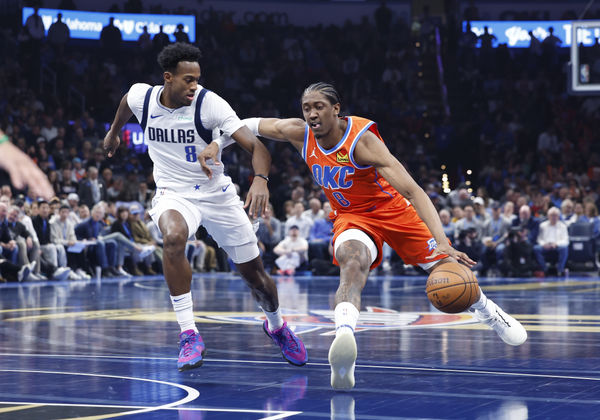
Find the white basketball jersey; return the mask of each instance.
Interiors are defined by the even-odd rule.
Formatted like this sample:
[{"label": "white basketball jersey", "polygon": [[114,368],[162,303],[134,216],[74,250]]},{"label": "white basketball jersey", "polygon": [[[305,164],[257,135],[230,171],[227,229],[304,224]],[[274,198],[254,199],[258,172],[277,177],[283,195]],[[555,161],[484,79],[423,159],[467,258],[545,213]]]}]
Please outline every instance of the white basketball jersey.
[{"label": "white basketball jersey", "polygon": [[214,139],[220,136],[221,132],[231,135],[244,125],[229,104],[216,94],[198,85],[194,99],[190,106],[185,106],[175,109],[168,108],[160,103],[160,96],[163,90],[162,85],[152,87],[147,84],[133,84],[128,93],[127,103],[142,127],[148,147],[148,153],[154,164],[154,179],[158,188],[166,188],[184,194],[198,192],[231,182],[230,178],[223,175],[223,165],[212,165],[213,178],[209,181],[197,160],[197,155]]}]

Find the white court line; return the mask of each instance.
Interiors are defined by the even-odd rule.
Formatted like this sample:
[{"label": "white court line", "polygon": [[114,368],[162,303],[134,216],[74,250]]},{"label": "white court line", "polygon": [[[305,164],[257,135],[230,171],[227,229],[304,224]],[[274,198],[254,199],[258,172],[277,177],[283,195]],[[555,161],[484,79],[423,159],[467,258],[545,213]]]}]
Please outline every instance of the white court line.
[{"label": "white court line", "polygon": [[45,371],[41,370],[29,370],[7,369],[0,369],[0,372],[25,373],[36,373],[62,375],[88,376],[93,377],[101,377],[117,379],[123,379],[135,381],[140,381],[156,383],[179,388],[187,392],[187,396],[177,401],[159,406],[155,407],[142,407],[141,409],[125,413],[122,415],[127,415],[136,414],[166,409],[188,403],[198,398],[200,394],[197,390],[188,386],[169,382],[151,379],[112,375],[88,373],[74,372]]},{"label": "white court line", "polygon": [[[268,410],[246,409],[220,408],[188,407],[162,407],[160,406],[155,408],[151,408],[152,411],[165,410],[180,411],[196,411],[219,412],[246,413],[267,414],[278,413],[271,416],[262,418],[261,420],[272,420],[291,416],[303,413],[302,411],[290,411]],[[0,401],[0,404],[8,405],[12,404],[17,405],[25,405],[36,404],[45,406],[70,407],[104,408],[127,409],[147,409],[148,406],[100,404],[87,404],[81,403],[77,404],[73,403],[56,403],[36,402],[36,403],[20,401],[16,402],[6,401]],[[121,413],[121,415],[127,415],[135,413],[133,412],[129,412],[125,413]]]},{"label": "white court line", "polygon": [[[595,381],[600,381],[600,377],[566,376],[558,375],[495,371],[483,370],[456,369],[444,368],[413,367],[399,366],[373,365],[365,365],[357,364],[355,368],[378,369],[412,371],[423,371],[488,375],[507,376],[532,377],[555,379],[565,379]],[[0,353],[0,356],[39,357],[78,358],[118,359],[170,360],[170,362],[176,358],[158,357],[144,357],[101,355],[81,355],[51,354],[53,355],[31,354]],[[207,359],[204,363],[217,362],[251,364],[265,364],[288,365],[287,362],[256,360],[218,359]],[[329,363],[309,362],[305,366],[320,366],[329,367]]]}]

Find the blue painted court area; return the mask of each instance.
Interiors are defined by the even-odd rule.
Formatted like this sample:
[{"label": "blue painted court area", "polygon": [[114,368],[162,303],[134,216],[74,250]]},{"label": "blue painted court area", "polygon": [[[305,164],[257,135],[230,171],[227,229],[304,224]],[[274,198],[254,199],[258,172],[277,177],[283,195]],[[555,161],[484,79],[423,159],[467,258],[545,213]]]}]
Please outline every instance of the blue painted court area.
[{"label": "blue painted court area", "polygon": [[0,419],[102,419],[123,417],[139,419],[273,419],[286,418],[379,419],[402,418],[459,419],[568,419],[597,418],[600,407],[600,282],[597,277],[561,279],[479,279],[486,294],[521,321],[530,334],[527,342],[518,348],[505,345],[494,332],[474,322],[468,314],[449,315],[434,311],[424,293],[425,277],[371,277],[365,289],[357,333],[358,354],[355,390],[339,393],[330,389],[327,353],[333,337],[332,304],[338,278],[320,277],[277,277],[281,305],[290,324],[295,325],[309,352],[309,363],[302,368],[288,365],[261,328],[262,316],[242,280],[233,275],[210,275],[194,277],[193,290],[197,323],[207,347],[206,362],[201,368],[181,373],[176,368],[178,329],[163,278],[114,279],[88,282],[0,285]]}]

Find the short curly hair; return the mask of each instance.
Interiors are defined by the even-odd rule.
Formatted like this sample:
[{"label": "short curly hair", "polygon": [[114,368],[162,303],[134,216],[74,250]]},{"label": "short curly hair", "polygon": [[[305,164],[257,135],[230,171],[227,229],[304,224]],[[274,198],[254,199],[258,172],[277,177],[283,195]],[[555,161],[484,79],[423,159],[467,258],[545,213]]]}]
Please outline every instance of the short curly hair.
[{"label": "short curly hair", "polygon": [[157,59],[158,63],[164,71],[175,72],[178,63],[182,61],[199,62],[202,55],[200,49],[190,44],[178,42],[167,46],[160,52]]}]

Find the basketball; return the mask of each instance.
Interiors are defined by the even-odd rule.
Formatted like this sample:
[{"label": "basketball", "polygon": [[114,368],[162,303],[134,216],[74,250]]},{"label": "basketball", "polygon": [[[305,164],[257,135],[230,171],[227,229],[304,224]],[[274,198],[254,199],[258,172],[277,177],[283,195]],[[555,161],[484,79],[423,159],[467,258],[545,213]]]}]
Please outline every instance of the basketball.
[{"label": "basketball", "polygon": [[463,312],[479,299],[480,295],[477,279],[471,270],[467,267],[459,263],[453,262],[449,262],[438,266],[429,276],[426,285],[426,290],[428,298],[433,305],[441,311],[448,313],[456,313]]}]

